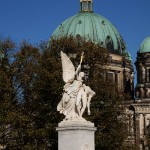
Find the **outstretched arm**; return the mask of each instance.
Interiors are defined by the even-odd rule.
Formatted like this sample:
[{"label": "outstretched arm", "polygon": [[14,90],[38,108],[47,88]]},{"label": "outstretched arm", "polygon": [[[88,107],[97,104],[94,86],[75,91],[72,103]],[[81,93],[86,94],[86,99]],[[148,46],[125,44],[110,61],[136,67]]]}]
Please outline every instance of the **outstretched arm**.
[{"label": "outstretched arm", "polygon": [[75,75],[78,75],[81,69],[81,64],[79,64],[78,68],[76,70]]},{"label": "outstretched arm", "polygon": [[84,52],[82,52],[81,56],[80,63],[77,69],[76,70],[75,75],[78,75],[81,69],[81,65],[83,60],[84,54]]}]

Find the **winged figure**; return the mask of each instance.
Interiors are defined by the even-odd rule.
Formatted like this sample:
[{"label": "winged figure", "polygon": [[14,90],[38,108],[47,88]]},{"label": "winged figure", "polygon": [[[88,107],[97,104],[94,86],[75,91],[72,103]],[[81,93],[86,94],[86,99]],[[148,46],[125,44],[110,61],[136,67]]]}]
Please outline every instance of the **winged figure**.
[{"label": "winged figure", "polygon": [[79,119],[85,120],[82,117],[83,114],[87,106],[88,110],[88,114],[90,114],[90,101],[91,99],[95,94],[94,90],[93,92],[90,87],[83,84],[84,72],[81,72],[81,66],[83,58],[83,54],[85,53],[82,53],[80,63],[77,68],[76,71],[73,64],[67,55],[61,51],[61,55],[63,74],[63,79],[65,83],[63,90],[64,90],[62,98],[57,107],[57,111],[58,111],[66,116],[65,119],[69,121]]}]

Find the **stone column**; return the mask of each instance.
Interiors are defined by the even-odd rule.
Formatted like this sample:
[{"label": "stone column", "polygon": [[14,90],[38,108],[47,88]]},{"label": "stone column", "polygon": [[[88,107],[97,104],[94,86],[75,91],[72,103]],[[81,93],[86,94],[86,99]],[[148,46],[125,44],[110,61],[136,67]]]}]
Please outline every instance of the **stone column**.
[{"label": "stone column", "polygon": [[69,121],[64,121],[60,123],[59,124],[56,130],[58,131],[58,150],[95,150],[95,134],[96,128],[95,128],[93,123],[86,121],[80,122],[76,121],[72,121],[68,122]]},{"label": "stone column", "polygon": [[147,99],[148,97],[149,99],[149,88],[145,88],[145,91],[146,95],[145,93]]},{"label": "stone column", "polygon": [[145,66],[145,81],[147,84],[147,68]]},{"label": "stone column", "polygon": [[120,74],[119,78],[119,82],[120,90],[123,91],[124,91],[124,86],[125,88],[124,83],[124,73],[123,70]]},{"label": "stone column", "polygon": [[119,74],[118,76],[119,72],[117,71],[115,71],[115,83],[117,84],[118,88],[118,90],[120,90],[119,87]]},{"label": "stone column", "polygon": [[147,80],[147,83],[149,83],[149,68],[147,68],[147,78],[146,76]]},{"label": "stone column", "polygon": [[145,82],[146,73],[145,75],[145,69],[142,65],[142,83],[146,83]]},{"label": "stone column", "polygon": [[140,98],[145,98],[145,92],[142,86],[140,89]]},{"label": "stone column", "polygon": [[146,114],[143,114],[143,124],[144,136],[146,135]]},{"label": "stone column", "polygon": [[135,129],[134,124],[134,114],[132,114],[131,123],[131,131],[132,135],[131,133],[132,137],[134,137],[135,133],[134,127]]},{"label": "stone column", "polygon": [[136,150],[140,150],[140,114],[136,114],[136,121],[135,119],[136,123],[135,121],[136,127],[136,134],[135,132],[136,136],[135,138],[136,142]]}]

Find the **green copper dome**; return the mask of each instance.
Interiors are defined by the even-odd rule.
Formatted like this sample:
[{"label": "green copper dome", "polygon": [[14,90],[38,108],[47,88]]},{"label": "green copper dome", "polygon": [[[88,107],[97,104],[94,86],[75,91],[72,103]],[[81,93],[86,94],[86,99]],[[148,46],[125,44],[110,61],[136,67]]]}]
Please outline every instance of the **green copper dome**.
[{"label": "green copper dome", "polygon": [[117,30],[114,26],[114,25],[110,23],[107,19],[97,14],[93,13],[93,0],[80,0],[80,12],[73,16],[67,19],[59,25],[53,33],[51,38],[58,39],[62,37],[71,36],[75,37],[80,35],[82,37],[95,43],[98,43],[103,47],[107,48],[111,53],[115,53],[122,54],[125,52],[126,48],[125,44],[121,36]]},{"label": "green copper dome", "polygon": [[125,49],[125,45],[123,40],[121,36],[115,27],[105,18],[99,15],[92,12],[86,11],[82,11],[77,14],[71,17],[60,24],[53,33],[52,36],[54,39],[58,39],[62,37],[69,36],[71,36],[70,35],[75,37],[78,35],[85,38],[87,40],[89,40],[96,43],[99,43],[104,47],[108,49],[112,52],[116,52],[122,54]]},{"label": "green copper dome", "polygon": [[146,38],[145,38],[142,43],[140,47],[139,53],[145,53],[150,52],[150,36]]}]

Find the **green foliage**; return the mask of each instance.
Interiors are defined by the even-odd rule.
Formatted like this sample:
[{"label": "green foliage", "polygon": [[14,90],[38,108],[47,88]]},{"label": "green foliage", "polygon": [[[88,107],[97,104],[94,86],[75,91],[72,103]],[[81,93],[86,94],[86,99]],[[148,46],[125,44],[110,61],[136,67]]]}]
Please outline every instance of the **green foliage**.
[{"label": "green foliage", "polygon": [[17,101],[15,95],[15,90],[13,84],[13,66],[11,62],[12,56],[15,46],[13,42],[9,39],[6,39],[2,40],[1,38],[0,43],[0,50],[2,54],[3,52],[3,57],[0,58],[0,144],[5,145],[7,145],[9,142],[10,136],[11,136],[10,130],[12,122],[12,114],[14,114]]},{"label": "green foliage", "polygon": [[52,39],[48,46],[42,43],[38,48],[28,43],[23,42],[14,57],[12,63],[10,60],[8,51],[13,48],[13,44],[5,42],[0,42],[0,45],[4,51],[6,50],[4,59],[0,59],[0,138],[0,144],[6,145],[7,149],[14,150],[54,150],[58,149],[57,144],[57,133],[55,129],[64,116],[59,114],[56,109],[58,104],[62,97],[63,87],[64,83],[62,79],[62,68],[60,56],[60,50],[68,54],[76,67],[80,61],[81,54],[84,50],[84,59],[82,65],[82,69],[88,76],[85,82],[85,84],[90,86],[96,93],[96,96],[92,99],[91,106],[92,113],[89,117],[85,112],[84,117],[93,122],[94,122],[97,128],[96,137],[96,150],[103,149],[109,150],[116,149],[122,149],[123,142],[126,136],[124,112],[123,103],[124,99],[123,95],[118,92],[116,83],[111,83],[105,80],[103,75],[108,72],[105,69],[108,64],[109,56],[107,50],[89,41],[86,41],[80,37],[75,38],[71,37],[65,37],[58,40]]},{"label": "green foliage", "polygon": [[57,134],[55,130],[56,124],[58,122],[57,117],[56,107],[56,103],[60,98],[59,85],[61,84],[61,80],[56,79],[62,74],[58,71],[54,73],[54,69],[60,70],[55,59],[51,55],[48,51],[44,50],[41,54],[38,49],[27,43],[23,43],[20,50],[16,55],[14,63],[14,66],[16,66],[15,81],[19,89],[19,93],[18,97],[20,98],[21,102],[20,104],[22,109],[23,118],[27,116],[27,120],[19,123],[19,129],[25,129],[20,133],[23,139],[21,144],[20,142],[21,147],[25,149],[56,149],[57,145]]}]

